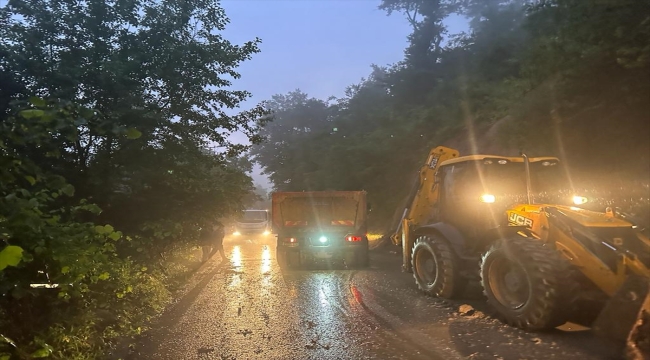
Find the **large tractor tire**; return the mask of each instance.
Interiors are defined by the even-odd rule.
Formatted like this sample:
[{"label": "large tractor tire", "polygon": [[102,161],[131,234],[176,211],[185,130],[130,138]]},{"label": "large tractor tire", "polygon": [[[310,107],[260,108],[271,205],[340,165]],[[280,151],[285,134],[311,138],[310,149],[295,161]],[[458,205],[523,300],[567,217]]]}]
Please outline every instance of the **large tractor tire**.
[{"label": "large tractor tire", "polygon": [[416,239],[412,252],[412,266],[414,278],[419,289],[425,293],[431,296],[450,299],[457,297],[463,292],[467,283],[467,279],[460,277],[460,262],[448,243],[445,239],[435,235],[428,234],[420,236]]},{"label": "large tractor tire", "polygon": [[554,328],[566,322],[571,304],[571,292],[575,287],[570,276],[569,263],[563,259],[553,244],[530,238],[514,237],[498,241],[483,255],[481,265],[481,283],[489,303],[507,324],[526,330],[545,330]]}]

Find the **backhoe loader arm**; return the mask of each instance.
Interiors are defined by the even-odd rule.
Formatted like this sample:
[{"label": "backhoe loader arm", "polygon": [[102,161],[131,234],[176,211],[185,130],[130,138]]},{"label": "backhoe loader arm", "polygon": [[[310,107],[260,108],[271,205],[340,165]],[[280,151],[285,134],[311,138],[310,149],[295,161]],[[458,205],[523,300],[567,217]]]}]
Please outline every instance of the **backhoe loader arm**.
[{"label": "backhoe loader arm", "polygon": [[446,160],[458,157],[459,153],[457,150],[442,146],[438,146],[430,151],[426,161],[419,171],[419,182],[417,183],[415,191],[412,192],[407,207],[403,213],[399,226],[391,237],[392,242],[396,245],[401,243],[403,248],[404,263],[403,266],[407,271],[410,270],[410,250],[413,244],[413,240],[410,235],[411,229],[417,226],[421,226],[427,224],[430,220],[434,208],[438,202],[438,187],[436,182],[435,175],[441,163]]}]

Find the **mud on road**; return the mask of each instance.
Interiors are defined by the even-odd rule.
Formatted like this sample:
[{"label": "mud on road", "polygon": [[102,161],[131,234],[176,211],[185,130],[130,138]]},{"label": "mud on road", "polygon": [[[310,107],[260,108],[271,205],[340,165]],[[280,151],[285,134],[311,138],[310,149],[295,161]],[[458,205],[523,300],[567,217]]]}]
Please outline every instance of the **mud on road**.
[{"label": "mud on road", "polygon": [[478,290],[471,288],[463,301],[453,302],[427,297],[417,291],[411,275],[401,272],[400,255],[391,246],[382,246],[372,251],[370,268],[361,270],[331,269],[325,264],[317,268],[292,271],[282,271],[275,261],[275,239],[271,237],[265,239],[227,238],[224,245],[230,261],[222,262],[217,255],[198,271],[184,296],[164,314],[127,358],[132,359],[541,359],[620,359],[617,349],[578,327],[568,327],[549,333],[528,333],[507,326],[491,317]]}]

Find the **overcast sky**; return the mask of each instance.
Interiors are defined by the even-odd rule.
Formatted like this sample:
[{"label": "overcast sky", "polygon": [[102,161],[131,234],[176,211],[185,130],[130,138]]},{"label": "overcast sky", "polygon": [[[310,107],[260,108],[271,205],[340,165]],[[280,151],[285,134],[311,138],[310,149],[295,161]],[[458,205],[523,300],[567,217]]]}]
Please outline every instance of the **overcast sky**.
[{"label": "overcast sky", "polygon": [[[316,98],[326,99],[331,96],[343,96],[346,86],[360,82],[361,78],[369,75],[371,64],[389,65],[402,60],[411,28],[406,19],[399,12],[389,16],[377,8],[381,0],[223,0],[222,5],[231,21],[224,34],[227,39],[238,44],[258,37],[262,40],[261,51],[239,68],[242,78],[234,82],[233,88],[249,90],[254,96],[242,107],[247,108],[276,94],[283,94],[298,88]],[[456,18],[447,22],[451,34],[466,29],[466,22]],[[258,174],[253,174],[256,182],[268,186],[266,179]],[[237,136],[236,140],[244,142],[244,136]]]}]

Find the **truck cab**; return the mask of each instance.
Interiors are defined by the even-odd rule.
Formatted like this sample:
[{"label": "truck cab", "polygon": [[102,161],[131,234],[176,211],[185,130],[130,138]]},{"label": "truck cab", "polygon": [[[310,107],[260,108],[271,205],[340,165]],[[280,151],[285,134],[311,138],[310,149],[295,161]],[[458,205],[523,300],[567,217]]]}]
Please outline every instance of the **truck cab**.
[{"label": "truck cab", "polygon": [[234,236],[253,235],[260,235],[267,236],[271,234],[270,219],[269,212],[265,210],[248,209],[243,211],[241,215],[235,220],[233,234]]}]

